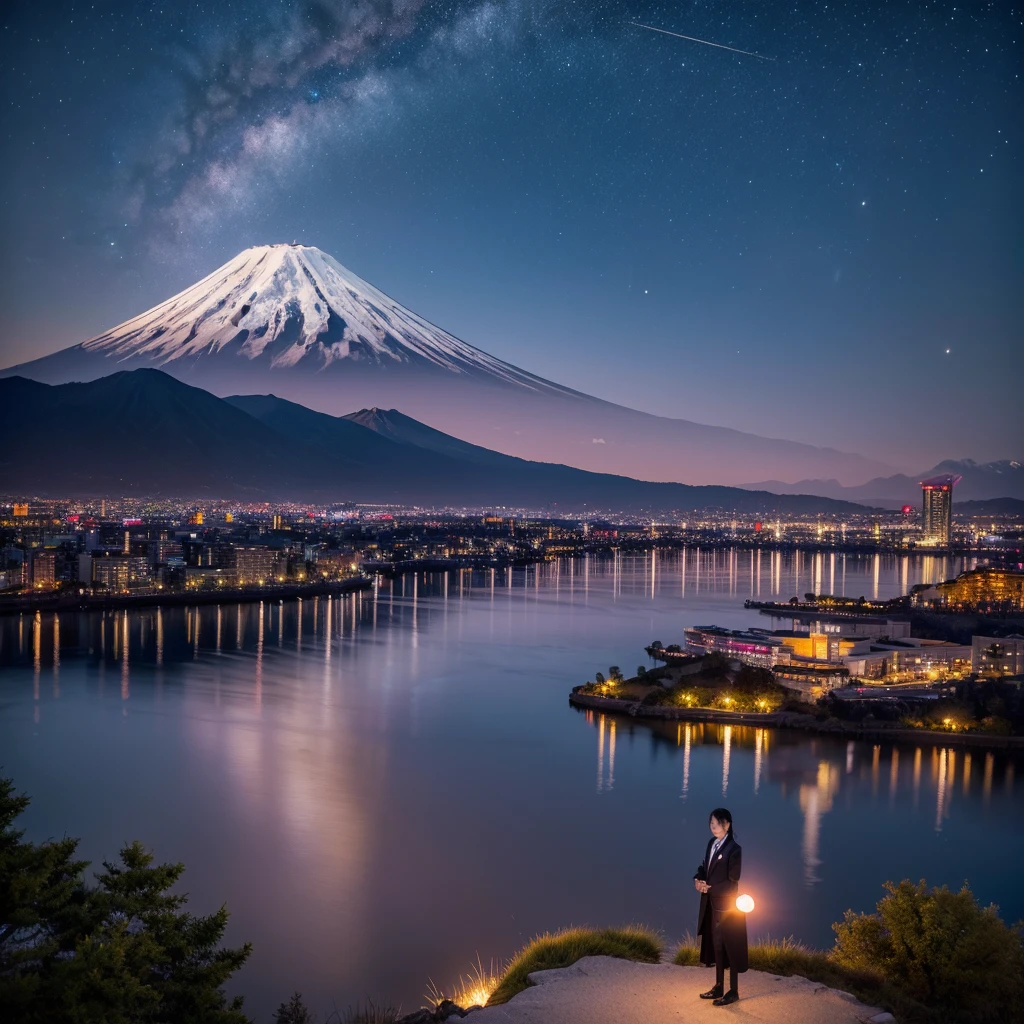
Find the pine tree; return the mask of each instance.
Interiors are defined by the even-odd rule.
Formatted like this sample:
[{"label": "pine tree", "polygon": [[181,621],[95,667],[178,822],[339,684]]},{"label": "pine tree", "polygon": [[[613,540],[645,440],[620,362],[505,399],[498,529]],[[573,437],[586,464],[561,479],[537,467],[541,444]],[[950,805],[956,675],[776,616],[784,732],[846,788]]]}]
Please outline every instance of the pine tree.
[{"label": "pine tree", "polygon": [[313,1024],[313,1016],[302,1000],[300,993],[295,992],[289,1001],[280,1005],[274,1016],[275,1024]]},{"label": "pine tree", "polygon": [[153,865],[153,857],[137,842],[123,847],[118,864],[106,863],[95,887],[87,887],[83,877],[89,862],[74,860],[78,839],[29,844],[12,824],[30,802],[24,795],[15,795],[11,780],[0,779],[0,1005],[12,1010],[12,1019],[26,1022],[61,1020],[73,1024],[102,1021],[106,1024],[154,1024],[187,1019],[191,1024],[247,1024],[240,997],[229,1002],[220,987],[244,964],[252,949],[249,943],[238,949],[218,949],[228,919],[225,907],[206,917],[195,917],[183,909],[188,897],[168,893],[185,869],[182,864]]}]

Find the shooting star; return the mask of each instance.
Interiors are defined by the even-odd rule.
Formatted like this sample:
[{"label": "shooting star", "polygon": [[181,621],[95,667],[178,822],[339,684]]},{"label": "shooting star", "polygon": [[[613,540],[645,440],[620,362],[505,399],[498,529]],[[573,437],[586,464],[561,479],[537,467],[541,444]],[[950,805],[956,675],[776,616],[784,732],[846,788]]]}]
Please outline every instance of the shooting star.
[{"label": "shooting star", "polygon": [[755,57],[763,60],[774,61],[775,58],[766,56],[748,51],[744,51],[736,48],[697,38],[639,23],[629,22],[633,26],[687,40],[715,47],[724,49],[741,54]]}]

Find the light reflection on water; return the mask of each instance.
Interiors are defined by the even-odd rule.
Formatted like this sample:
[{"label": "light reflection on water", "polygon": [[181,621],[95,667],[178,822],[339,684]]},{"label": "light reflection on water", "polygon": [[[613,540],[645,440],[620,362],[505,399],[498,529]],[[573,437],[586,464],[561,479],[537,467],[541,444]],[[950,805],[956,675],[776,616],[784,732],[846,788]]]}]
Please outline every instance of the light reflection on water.
[{"label": "light reflection on water", "polygon": [[[999,902],[1008,921],[1024,916],[1024,898],[1012,867],[1024,853],[1014,759],[999,751],[842,740],[775,730],[676,722],[647,724],[568,708],[568,688],[615,663],[631,675],[650,639],[679,642],[685,624],[768,625],[741,605],[745,596],[787,598],[811,589],[884,598],[971,566],[961,559],[691,549],[683,552],[578,559],[523,569],[410,576],[354,596],[273,603],[17,617],[0,621],[0,765],[36,800],[24,818],[31,837],[81,835],[83,856],[99,861],[136,836],[164,859],[186,862],[185,886],[197,911],[230,905],[229,941],[253,940],[257,953],[237,981],[260,1021],[297,988],[322,1014],[372,994],[417,1005],[428,978],[454,980],[475,955],[505,957],[535,932],[572,923],[646,921],[675,939],[695,926],[691,874],[705,847],[707,811],[723,802],[733,811],[745,852],[744,885],[758,898],[750,929],[824,945],[846,906],[871,910],[887,878],[974,885],[981,900]],[[977,848],[995,830],[1008,855],[977,878]]]}]

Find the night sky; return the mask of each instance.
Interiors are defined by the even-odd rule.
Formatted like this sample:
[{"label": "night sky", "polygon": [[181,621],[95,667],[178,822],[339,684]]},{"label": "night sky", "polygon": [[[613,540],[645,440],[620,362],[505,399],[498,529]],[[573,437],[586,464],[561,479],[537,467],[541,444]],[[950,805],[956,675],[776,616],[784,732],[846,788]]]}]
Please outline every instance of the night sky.
[{"label": "night sky", "polygon": [[[80,4],[9,2],[2,17],[2,366],[81,341],[155,304],[251,245],[296,240],[319,247],[423,316],[499,357],[569,386],[648,411],[863,452],[913,472],[946,457],[1019,458],[1024,455],[1021,179],[1021,10],[1008,3],[553,2],[518,0],[446,4],[407,0],[156,4],[102,1]],[[630,25],[633,21],[721,44],[715,47]]]}]

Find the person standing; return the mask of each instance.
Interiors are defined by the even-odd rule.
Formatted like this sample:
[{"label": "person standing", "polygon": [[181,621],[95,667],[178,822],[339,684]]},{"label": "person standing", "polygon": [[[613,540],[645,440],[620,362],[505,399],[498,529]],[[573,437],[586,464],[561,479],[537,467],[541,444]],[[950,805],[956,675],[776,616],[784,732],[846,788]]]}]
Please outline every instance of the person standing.
[{"label": "person standing", "polygon": [[[712,999],[717,1007],[738,1001],[738,974],[748,970],[748,953],[745,915],[735,907],[741,870],[742,850],[735,838],[731,813],[726,808],[717,808],[710,813],[709,825],[712,836],[708,843],[704,859],[694,875],[695,888],[701,895],[697,934],[701,937],[700,963],[706,966],[714,965],[716,969],[716,983],[712,989],[700,995],[701,999]],[[724,973],[727,966],[730,973],[730,988],[724,991]]]}]

